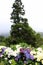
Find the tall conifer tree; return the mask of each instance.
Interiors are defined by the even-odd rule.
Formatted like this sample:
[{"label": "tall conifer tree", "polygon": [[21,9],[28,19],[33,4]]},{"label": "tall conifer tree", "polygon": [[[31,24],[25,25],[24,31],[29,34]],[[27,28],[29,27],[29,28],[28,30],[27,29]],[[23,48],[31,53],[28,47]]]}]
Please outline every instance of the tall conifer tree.
[{"label": "tall conifer tree", "polygon": [[11,26],[11,32],[12,40],[13,44],[16,43],[24,42],[32,45],[35,45],[35,41],[36,41],[34,32],[30,26],[29,26],[27,18],[22,17],[26,14],[25,13],[24,6],[21,1],[22,0],[15,0],[14,4],[13,2],[13,7],[12,8],[13,10],[11,14],[11,20],[14,20],[12,21],[13,23]]}]

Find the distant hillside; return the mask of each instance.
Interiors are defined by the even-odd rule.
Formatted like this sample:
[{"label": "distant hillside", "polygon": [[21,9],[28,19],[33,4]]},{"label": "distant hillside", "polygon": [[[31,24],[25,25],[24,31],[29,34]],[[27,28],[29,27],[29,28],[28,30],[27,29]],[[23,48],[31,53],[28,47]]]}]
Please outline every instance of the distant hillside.
[{"label": "distant hillside", "polygon": [[[7,37],[11,34],[9,33],[1,33],[0,36],[4,36]],[[43,32],[36,32],[38,33],[42,36],[40,37],[43,37]]]},{"label": "distant hillside", "polygon": [[39,32],[39,33],[41,36],[42,38],[43,36],[43,32]]},{"label": "distant hillside", "polygon": [[1,33],[0,36],[4,36],[7,37],[11,34],[7,33]]}]

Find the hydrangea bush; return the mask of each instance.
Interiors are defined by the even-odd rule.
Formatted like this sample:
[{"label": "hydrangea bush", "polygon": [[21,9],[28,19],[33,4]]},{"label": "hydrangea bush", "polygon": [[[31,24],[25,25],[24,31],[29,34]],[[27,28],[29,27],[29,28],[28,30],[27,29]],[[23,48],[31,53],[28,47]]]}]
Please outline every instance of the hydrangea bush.
[{"label": "hydrangea bush", "polygon": [[16,50],[12,50],[11,48],[3,46],[0,46],[0,64],[3,60],[4,64],[5,65],[43,65],[43,52],[42,48],[32,49],[32,51],[29,47],[25,48],[21,47],[20,45],[16,45]]}]

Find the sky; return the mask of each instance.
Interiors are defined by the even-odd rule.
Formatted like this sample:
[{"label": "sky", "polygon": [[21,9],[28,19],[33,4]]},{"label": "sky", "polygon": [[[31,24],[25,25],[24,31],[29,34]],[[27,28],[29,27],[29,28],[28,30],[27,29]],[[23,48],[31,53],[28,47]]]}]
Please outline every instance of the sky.
[{"label": "sky", "polygon": [[[25,16],[28,20],[29,25],[34,29],[32,30],[35,30],[37,32],[43,32],[43,0],[22,0],[22,2],[24,6],[25,12]],[[0,0],[0,33],[7,33],[11,30],[11,26],[13,24],[9,21],[12,21],[10,19],[11,15],[10,15],[12,11],[12,5],[14,2],[14,0]]]}]

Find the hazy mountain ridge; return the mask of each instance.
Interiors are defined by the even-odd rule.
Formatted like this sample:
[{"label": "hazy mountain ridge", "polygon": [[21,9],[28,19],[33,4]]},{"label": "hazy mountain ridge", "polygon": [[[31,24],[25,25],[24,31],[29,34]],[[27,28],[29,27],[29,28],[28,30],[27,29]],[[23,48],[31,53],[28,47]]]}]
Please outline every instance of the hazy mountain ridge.
[{"label": "hazy mountain ridge", "polygon": [[0,36],[4,36],[7,37],[11,34],[9,33],[1,33]]},{"label": "hazy mountain ridge", "polygon": [[[4,36],[7,37],[11,34],[9,33],[1,33],[0,36]],[[43,32],[38,32],[41,36],[42,38],[43,36]]]},{"label": "hazy mountain ridge", "polygon": [[42,38],[43,36],[43,32],[38,32],[41,36]]}]

